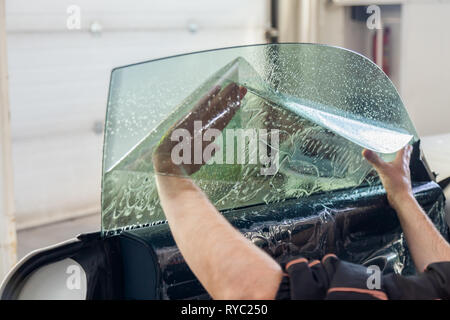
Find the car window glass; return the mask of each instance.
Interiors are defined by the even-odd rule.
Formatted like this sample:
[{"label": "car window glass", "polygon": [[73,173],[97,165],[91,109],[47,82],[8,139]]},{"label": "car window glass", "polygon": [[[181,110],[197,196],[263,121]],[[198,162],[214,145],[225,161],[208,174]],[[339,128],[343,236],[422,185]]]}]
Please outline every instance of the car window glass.
[{"label": "car window glass", "polygon": [[[157,195],[151,156],[154,149],[173,124],[187,115],[212,88],[223,88],[232,82],[248,88],[239,110],[216,141],[220,151],[209,162],[191,176],[220,210],[224,210],[309,196],[314,193],[357,187],[364,183],[376,183],[378,179],[361,155],[362,148],[374,149],[387,160],[404,145],[417,139],[417,135],[394,85],[377,66],[361,55],[341,48],[309,44],[278,44],[230,48],[196,53],[161,59],[115,69],[112,74],[105,129],[102,196],[102,231],[112,233],[125,227],[137,227],[165,220]],[[231,153],[232,162],[226,158]]]}]

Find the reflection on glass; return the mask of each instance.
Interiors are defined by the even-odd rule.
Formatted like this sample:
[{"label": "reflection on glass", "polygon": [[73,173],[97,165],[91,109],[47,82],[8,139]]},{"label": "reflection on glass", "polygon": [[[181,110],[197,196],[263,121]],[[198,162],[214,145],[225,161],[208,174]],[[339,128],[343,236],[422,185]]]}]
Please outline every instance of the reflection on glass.
[{"label": "reflection on glass", "polygon": [[[223,88],[232,81],[248,89],[239,110],[220,136],[215,141],[221,150],[192,177],[217,207],[221,210],[304,197],[314,193],[354,187],[369,179],[371,168],[361,156],[362,147],[369,148],[383,154],[386,158],[409,142],[416,134],[396,89],[382,71],[370,61],[354,52],[328,46],[305,44],[280,44],[231,48],[173,57],[115,69],[112,75],[105,134],[104,163],[102,198],[102,231],[119,230],[124,227],[138,226],[165,220],[155,187],[152,154],[161,139],[175,123],[187,115],[205,94],[215,87]],[[235,139],[230,133],[247,133],[244,139]],[[268,162],[250,160],[261,160],[261,148]],[[245,151],[245,157],[238,159],[239,151]],[[263,171],[274,167],[275,171],[268,174]],[[231,152],[234,161],[226,161]]]}]

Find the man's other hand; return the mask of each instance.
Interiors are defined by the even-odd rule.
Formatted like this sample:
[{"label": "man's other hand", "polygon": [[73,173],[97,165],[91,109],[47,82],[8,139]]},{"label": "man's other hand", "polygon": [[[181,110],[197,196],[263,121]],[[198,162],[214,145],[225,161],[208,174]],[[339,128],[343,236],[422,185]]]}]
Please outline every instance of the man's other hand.
[{"label": "man's other hand", "polygon": [[[230,83],[225,88],[215,87],[199,101],[195,107],[182,119],[173,125],[168,131],[156,149],[153,155],[153,161],[156,172],[164,174],[175,175],[190,175],[198,171],[209,159],[203,159],[203,150],[211,141],[202,141],[201,155],[202,163],[195,163],[194,158],[194,137],[201,140],[204,132],[208,129],[215,129],[222,131],[231,120],[241,105],[241,101],[247,92],[246,87],[240,87],[235,83]],[[178,165],[173,162],[171,156],[173,148],[180,142],[172,140],[172,133],[178,129],[184,130],[184,132],[188,132],[191,138],[191,156],[190,163],[183,163]],[[200,130],[196,129],[194,125],[194,121],[201,121],[201,126]]]},{"label": "man's other hand", "polygon": [[383,185],[386,190],[389,203],[395,210],[399,207],[405,199],[413,197],[411,185],[410,171],[409,166],[412,149],[413,149],[411,145],[407,145],[397,153],[396,158],[391,162],[385,162],[374,152],[365,148],[362,153],[365,159],[375,168],[379,175]]}]

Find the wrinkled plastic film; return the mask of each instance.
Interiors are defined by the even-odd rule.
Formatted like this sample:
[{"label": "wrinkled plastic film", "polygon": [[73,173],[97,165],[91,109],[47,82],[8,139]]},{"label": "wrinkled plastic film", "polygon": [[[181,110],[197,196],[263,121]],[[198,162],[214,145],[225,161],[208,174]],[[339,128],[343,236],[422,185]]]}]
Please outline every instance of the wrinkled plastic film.
[{"label": "wrinkled plastic film", "polygon": [[[300,256],[320,260],[328,253],[334,253],[343,260],[359,264],[379,266],[380,270],[385,273],[395,272],[399,274],[410,275],[415,273],[414,265],[404,239],[400,225],[395,213],[380,196],[385,192],[378,186],[347,192],[336,192],[335,197],[326,197],[319,202],[317,196],[305,201],[288,201],[282,205],[276,204],[231,212],[225,214],[231,223],[241,231],[245,237],[261,248],[279,263],[284,263]],[[191,299],[197,296],[204,296],[205,291],[189,268],[170,234],[167,225],[131,231],[151,244],[155,251],[161,276],[161,291],[163,299]],[[445,216],[443,195],[435,183],[425,183],[414,190],[417,199],[444,237],[448,238],[448,228],[442,222]],[[387,260],[388,264],[383,263]]]}]

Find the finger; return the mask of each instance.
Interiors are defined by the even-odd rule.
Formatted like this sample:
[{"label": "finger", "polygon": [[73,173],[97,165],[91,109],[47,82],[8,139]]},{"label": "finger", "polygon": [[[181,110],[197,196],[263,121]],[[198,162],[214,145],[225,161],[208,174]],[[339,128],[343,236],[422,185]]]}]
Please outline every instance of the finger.
[{"label": "finger", "polygon": [[407,162],[409,164],[410,159],[412,150],[412,146],[410,145],[406,145],[406,146],[399,151],[398,151],[394,160],[394,163],[397,164],[403,164],[403,162]]},{"label": "finger", "polygon": [[202,118],[205,128],[214,128],[222,131],[231,120],[239,108],[240,106],[240,97],[244,92],[235,83],[231,83],[216,96],[211,102],[211,108],[206,112],[202,115]]},{"label": "finger", "polygon": [[[169,133],[175,129],[182,128],[186,129],[193,135],[201,134],[205,130],[208,128],[215,128],[221,131],[229,123],[240,105],[240,99],[246,94],[247,90],[246,88],[242,89],[236,83],[230,83],[220,92],[220,86],[216,86],[212,88],[185,117],[175,124],[169,129]],[[197,129],[198,132],[194,132],[194,121],[201,121],[201,128]]]},{"label": "finger", "polygon": [[229,83],[223,90],[217,94],[217,92],[206,101],[202,105],[198,105],[192,112],[196,120],[201,120],[205,126],[212,121],[224,113],[228,113],[234,114],[236,110],[240,105],[240,100],[246,95],[247,89],[243,87],[239,87],[236,83]]},{"label": "finger", "polygon": [[246,94],[247,92],[247,88],[242,86],[241,85],[239,92],[240,90],[240,100],[242,100]]},{"label": "finger", "polygon": [[225,103],[225,111],[220,117],[216,117],[214,121],[210,126],[222,131],[228,124],[241,106],[241,101],[246,94],[248,90],[244,87],[234,87],[234,85],[229,94],[224,97]]},{"label": "finger", "polygon": [[362,153],[362,154],[367,161],[373,166],[376,168],[374,169],[380,169],[386,164],[374,151],[366,149],[364,149]]},{"label": "finger", "polygon": [[[214,107],[214,112],[210,111],[214,118],[206,127],[216,129],[222,131],[228,124],[239,107],[240,105],[240,100],[243,99],[247,92],[247,88],[235,86],[234,84],[229,84],[224,90],[220,97],[218,97],[217,101],[212,101],[212,103],[218,103]],[[221,151],[221,147],[214,142],[215,147],[211,153],[210,157],[204,159],[205,163],[209,161],[214,156],[216,151]],[[210,144],[211,139],[207,139],[208,141],[203,141],[203,150]],[[237,103],[239,104],[230,110],[229,105],[231,103]]]},{"label": "finger", "polygon": [[201,98],[193,109],[192,109],[187,118],[191,121],[197,120],[201,120],[201,115],[208,109],[212,102],[211,102],[219,93],[221,89],[222,88],[218,85],[212,88],[206,95]]},{"label": "finger", "polygon": [[408,145],[408,158],[410,159],[414,148],[413,147],[412,145]]},{"label": "finger", "polygon": [[409,166],[409,164],[410,162],[413,149],[413,146],[412,145],[408,145],[407,148],[405,161],[406,161]]},{"label": "finger", "polygon": [[215,115],[224,111],[225,107],[231,102],[240,102],[240,97],[239,86],[235,83],[230,83],[218,94],[212,99],[210,107],[208,113]]},{"label": "finger", "polygon": [[192,133],[194,121],[198,120],[202,120],[201,116],[207,108],[211,101],[211,100],[215,98],[220,91],[221,87],[216,85],[206,94],[202,97],[196,105],[185,117],[181,119],[170,128],[169,133],[175,129],[182,128],[186,129]]},{"label": "finger", "polygon": [[208,101],[215,97],[220,91],[221,87],[218,85],[217,85],[212,88],[211,89],[206,95],[201,98],[197,104],[196,108],[200,108],[204,106],[208,103]]},{"label": "finger", "polygon": [[398,151],[394,160],[394,163],[399,163],[403,162],[403,158],[404,158],[406,152],[407,146],[404,147]]}]

